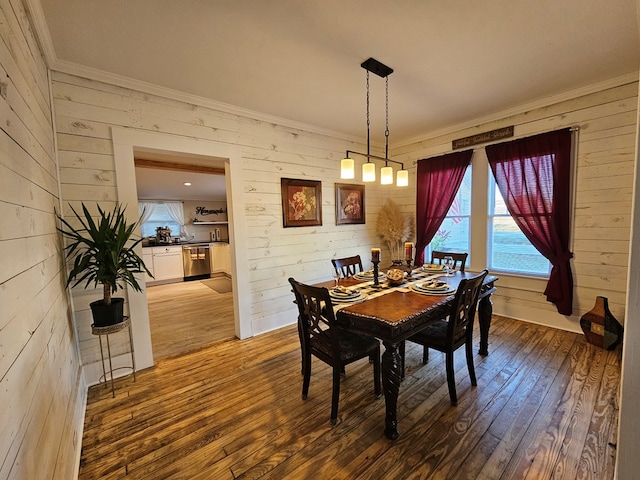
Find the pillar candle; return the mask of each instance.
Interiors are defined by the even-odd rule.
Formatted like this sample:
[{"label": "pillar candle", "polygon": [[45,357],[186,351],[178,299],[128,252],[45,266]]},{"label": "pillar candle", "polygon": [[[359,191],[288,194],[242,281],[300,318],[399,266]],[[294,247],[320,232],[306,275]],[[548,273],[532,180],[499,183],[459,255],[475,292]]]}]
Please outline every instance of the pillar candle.
[{"label": "pillar candle", "polygon": [[413,244],[410,242],[406,242],[405,245],[405,260],[411,260],[413,257]]},{"label": "pillar candle", "polygon": [[372,262],[379,262],[380,260],[380,252],[381,252],[380,248],[372,248],[371,251],[371,258]]}]

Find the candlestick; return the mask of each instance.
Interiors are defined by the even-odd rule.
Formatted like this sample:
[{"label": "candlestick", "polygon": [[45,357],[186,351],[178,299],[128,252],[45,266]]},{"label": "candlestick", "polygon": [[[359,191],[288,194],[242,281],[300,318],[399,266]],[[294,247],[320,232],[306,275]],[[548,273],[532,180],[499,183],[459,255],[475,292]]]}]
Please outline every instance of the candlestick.
[{"label": "candlestick", "polygon": [[407,270],[406,270],[409,277],[412,275],[412,265],[413,259],[407,259],[406,262],[407,266]]},{"label": "candlestick", "polygon": [[380,262],[379,261],[379,256],[377,261],[372,259],[373,266],[374,280],[374,288],[378,288],[379,286],[379,278],[378,280],[379,273],[378,266]]},{"label": "candlestick", "polygon": [[381,251],[380,248],[372,248],[371,251],[371,261],[374,262],[380,262],[380,256]]}]

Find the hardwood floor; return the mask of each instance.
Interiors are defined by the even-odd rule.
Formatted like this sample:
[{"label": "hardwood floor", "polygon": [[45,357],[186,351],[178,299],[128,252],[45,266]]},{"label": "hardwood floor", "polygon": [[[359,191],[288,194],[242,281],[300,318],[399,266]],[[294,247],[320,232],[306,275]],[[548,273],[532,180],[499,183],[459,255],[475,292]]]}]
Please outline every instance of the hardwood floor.
[{"label": "hardwood floor", "polygon": [[384,399],[375,399],[370,365],[366,360],[349,365],[342,381],[338,424],[330,426],[331,370],[315,358],[308,400],[301,400],[300,348],[295,325],[247,340],[232,340],[157,363],[156,367],[139,372],[136,383],[131,377],[117,379],[115,400],[103,385],[90,388],[79,478],[192,479],[397,479],[418,478],[441,479],[613,479],[620,372],[619,351],[608,352],[585,342],[584,336],[494,316],[488,357],[475,356],[478,387],[470,387],[463,351],[457,352],[455,361],[459,406],[450,407],[442,355],[432,350],[428,365],[421,365],[421,346],[407,343],[406,378],[402,381],[398,403],[399,439],[390,442],[384,435]]},{"label": "hardwood floor", "polygon": [[213,344],[222,340],[228,340],[235,337],[233,302],[232,293],[218,293],[199,281],[191,281],[147,287],[147,294],[154,361],[182,354]]}]

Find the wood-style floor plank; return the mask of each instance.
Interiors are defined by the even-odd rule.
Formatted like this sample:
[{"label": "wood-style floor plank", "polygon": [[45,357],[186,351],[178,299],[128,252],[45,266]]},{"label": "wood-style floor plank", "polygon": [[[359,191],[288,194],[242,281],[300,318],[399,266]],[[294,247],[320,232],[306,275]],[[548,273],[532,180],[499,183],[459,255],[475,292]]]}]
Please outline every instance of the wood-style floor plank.
[{"label": "wood-style floor plank", "polygon": [[155,361],[189,352],[225,340],[234,339],[235,331],[232,292],[219,293],[206,286],[199,280],[152,286],[146,288],[153,351]]},{"label": "wood-style floor plank", "polygon": [[587,343],[582,336],[494,315],[488,356],[474,355],[478,386],[471,387],[463,351],[456,352],[455,364],[459,406],[450,407],[442,353],[431,351],[428,364],[421,364],[422,347],[407,342],[406,369],[398,400],[399,439],[390,442],[384,435],[384,398],[376,399],[373,393],[372,367],[366,360],[350,365],[342,381],[338,424],[330,426],[331,368],[314,358],[309,398],[301,400],[300,348],[295,325],[246,340],[230,340],[158,361],[155,367],[139,372],[135,383],[131,377],[116,379],[116,399],[101,385],[89,390],[79,479],[305,479],[309,478],[362,479],[444,478],[449,479],[612,479],[615,460],[615,436],[618,415],[617,398],[620,379],[619,351],[608,352]]}]

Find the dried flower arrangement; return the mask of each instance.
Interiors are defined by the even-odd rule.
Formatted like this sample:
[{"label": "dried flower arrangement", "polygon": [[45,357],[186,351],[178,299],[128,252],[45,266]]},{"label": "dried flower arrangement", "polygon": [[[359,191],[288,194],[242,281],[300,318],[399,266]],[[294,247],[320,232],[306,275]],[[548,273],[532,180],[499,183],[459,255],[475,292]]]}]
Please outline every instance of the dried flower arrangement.
[{"label": "dried flower arrangement", "polygon": [[401,260],[403,257],[403,250],[404,242],[408,241],[414,237],[415,231],[415,220],[413,215],[401,212],[399,207],[393,200],[388,199],[378,213],[377,226],[377,233],[389,248],[391,254],[392,260]]}]

